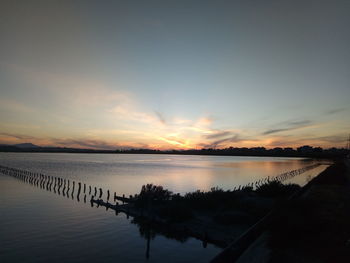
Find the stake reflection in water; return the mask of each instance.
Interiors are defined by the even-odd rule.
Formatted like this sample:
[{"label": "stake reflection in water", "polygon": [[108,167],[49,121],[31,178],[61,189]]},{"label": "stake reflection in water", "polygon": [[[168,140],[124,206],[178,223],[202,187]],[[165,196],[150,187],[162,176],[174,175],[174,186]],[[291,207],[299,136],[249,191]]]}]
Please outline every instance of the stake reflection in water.
[{"label": "stake reflection in water", "polygon": [[[147,239],[146,253],[146,257],[149,257],[150,242],[151,236],[147,231],[151,231],[151,229],[168,237],[174,238],[181,241],[188,237],[187,231],[183,231],[179,234],[178,228],[174,234],[166,225],[165,229],[159,226],[159,224],[151,224],[154,219],[154,216],[150,212],[148,216],[144,215],[142,209],[135,212],[135,209],[129,210],[130,206],[126,205],[119,206],[116,200],[119,200],[123,202],[129,202],[132,198],[126,198],[124,193],[122,197],[118,196],[114,193],[114,204],[109,203],[110,191],[107,189],[107,202],[104,202],[101,198],[103,194],[102,188],[99,188],[99,199],[95,200],[97,193],[97,186],[94,187],[94,195],[90,195],[92,187],[89,185],[89,195],[91,196],[90,203],[93,208],[95,202],[98,206],[96,207],[103,206],[108,210],[110,208],[114,210],[117,216],[119,211],[125,213],[129,219],[130,212],[134,218],[131,222],[138,225],[141,233],[141,228],[147,230],[143,236]],[[61,188],[63,188],[63,192],[62,196],[67,196],[69,199],[69,193],[74,201],[75,185],[75,181],[71,181],[73,186],[71,192],[69,192],[69,187],[65,187],[68,181],[59,177],[55,177],[55,181],[51,176],[42,175],[8,167],[0,166],[0,172],[4,174],[12,176],[25,182],[41,188],[50,191],[49,182],[54,182],[54,191],[56,194],[56,187],[58,195],[61,195]],[[314,164],[300,169],[287,172],[271,178],[269,177],[250,183],[245,186],[239,186],[238,189],[241,189],[247,186],[253,188],[258,186],[267,181],[283,181],[293,177],[306,171],[314,168],[320,164]],[[78,190],[76,196],[76,200],[80,203],[81,183],[80,181],[78,184]],[[206,234],[200,233],[202,240],[202,234],[204,237],[203,245],[205,248],[207,244],[205,238]],[[84,192],[84,203],[86,203],[86,195]],[[143,221],[138,219],[140,218],[147,219]],[[84,187],[86,191],[86,186],[84,183]],[[151,225],[152,228],[148,227]]]},{"label": "stake reflection in water", "polygon": [[[41,189],[51,192],[52,186],[53,184],[53,193],[61,195],[61,187],[62,189],[62,196],[69,198],[70,193],[73,201],[74,199],[75,181],[71,181],[73,185],[71,193],[70,191],[69,184],[70,181],[65,179],[43,175],[13,168],[5,167],[0,165],[0,173],[14,177],[20,180],[33,186],[39,187]],[[104,203],[102,200],[98,200],[97,205],[97,209],[103,202],[105,205],[107,211],[110,208],[114,208],[116,217],[118,216],[120,211],[124,212],[122,210],[118,211],[118,202],[114,205],[108,202],[110,195],[109,189],[107,192],[107,203]],[[146,246],[146,258],[149,259],[150,255],[151,228],[147,226],[146,236],[141,234],[147,241]],[[91,186],[89,186],[89,196],[91,196],[90,205],[94,208],[95,197],[97,192],[97,188],[95,186],[95,195],[91,195]],[[80,202],[81,182],[78,182],[78,189],[76,197],[76,201]],[[84,203],[86,203],[87,196],[85,193],[86,188],[86,184],[84,184]],[[101,198],[103,194],[102,188],[99,188],[100,193],[99,198]],[[140,224],[139,227],[141,233],[145,227]],[[118,198],[115,192],[114,194],[114,202]],[[129,219],[129,215],[126,211],[127,219]]]}]

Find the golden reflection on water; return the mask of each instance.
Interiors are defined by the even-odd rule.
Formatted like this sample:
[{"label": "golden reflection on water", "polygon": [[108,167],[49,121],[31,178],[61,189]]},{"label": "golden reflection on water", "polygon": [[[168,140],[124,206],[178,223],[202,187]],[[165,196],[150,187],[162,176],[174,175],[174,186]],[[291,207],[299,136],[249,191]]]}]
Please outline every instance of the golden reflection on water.
[{"label": "golden reflection on water", "polygon": [[[91,186],[115,192],[120,195],[124,194],[128,195],[138,193],[143,184],[151,183],[161,185],[174,192],[184,193],[197,190],[207,190],[217,186],[224,189],[230,189],[253,182],[268,176],[272,177],[285,172],[307,166],[311,162],[298,158],[251,157],[219,156],[196,156],[174,155],[143,155],[139,154],[129,155],[116,154],[112,155],[96,154],[39,154],[17,153],[15,154],[0,154],[2,165],[20,168],[53,176],[57,176],[84,183]],[[311,177],[317,174],[315,169],[307,172]],[[305,182],[301,178],[299,182]]]}]

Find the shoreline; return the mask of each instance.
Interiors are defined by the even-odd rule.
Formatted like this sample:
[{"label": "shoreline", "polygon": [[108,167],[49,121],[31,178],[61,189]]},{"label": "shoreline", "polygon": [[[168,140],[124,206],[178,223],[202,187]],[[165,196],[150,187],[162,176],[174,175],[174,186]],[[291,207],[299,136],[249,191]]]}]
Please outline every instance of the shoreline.
[{"label": "shoreline", "polygon": [[231,156],[254,157],[270,157],[293,158],[329,159],[332,159],[341,157],[346,153],[346,149],[330,148],[332,149],[323,149],[318,147],[314,148],[309,146],[298,147],[297,149],[289,148],[275,148],[267,149],[263,147],[243,148],[238,148],[210,149],[212,148],[204,149],[174,150],[162,150],[140,149],[116,150],[98,150],[94,149],[72,148],[50,147],[42,147],[38,146],[29,148],[21,148],[9,145],[0,145],[0,152],[9,153],[62,153],[85,154],[128,154],[167,155],[210,156]]},{"label": "shoreline", "polygon": [[[350,196],[349,192],[350,182],[350,165],[349,160],[342,160],[332,165],[315,177],[297,193],[286,202],[270,213],[270,215],[261,223],[258,232],[254,233],[254,226],[217,256],[210,262],[215,263],[238,262],[238,263],[257,262],[261,263],[280,262],[296,263],[299,262],[349,262],[350,256],[348,246],[350,235],[350,229],[348,225],[350,218]],[[249,234],[251,238],[247,241]]]}]

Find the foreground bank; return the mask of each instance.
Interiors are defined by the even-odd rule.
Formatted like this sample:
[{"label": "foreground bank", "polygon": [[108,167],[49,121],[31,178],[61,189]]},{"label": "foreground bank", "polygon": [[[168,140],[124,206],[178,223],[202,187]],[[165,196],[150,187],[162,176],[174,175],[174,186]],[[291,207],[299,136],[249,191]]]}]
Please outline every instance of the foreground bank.
[{"label": "foreground bank", "polygon": [[[268,263],[281,262],[293,263],[300,262],[350,262],[350,212],[349,159],[336,162],[311,181],[296,195],[292,198],[286,201],[271,213],[262,225],[259,234],[242,249],[242,237],[234,242],[222,253],[215,258],[212,262],[236,262],[240,263],[251,262],[264,262]],[[253,234],[249,232],[245,236]]]}]

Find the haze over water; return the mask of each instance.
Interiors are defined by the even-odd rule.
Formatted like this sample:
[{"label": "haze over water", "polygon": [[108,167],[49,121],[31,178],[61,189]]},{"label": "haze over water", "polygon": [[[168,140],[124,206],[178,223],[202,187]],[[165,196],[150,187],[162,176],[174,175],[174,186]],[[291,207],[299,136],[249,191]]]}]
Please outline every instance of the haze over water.
[{"label": "haze over water", "polygon": [[[85,203],[81,194],[79,203],[76,197],[58,195],[22,182],[11,177],[0,175],[0,182],[0,244],[1,262],[13,262],[13,260],[29,262],[83,262],[87,259],[98,262],[164,262],[164,258],[168,262],[207,262],[222,249],[209,244],[207,248],[202,248],[202,242],[189,237],[184,243],[156,234],[151,241],[150,258],[146,261],[146,239],[140,235],[139,228],[122,214],[116,216],[113,211],[105,211],[105,208],[91,208],[89,202]],[[0,153],[0,164],[3,165],[69,179],[114,191],[118,194],[133,194],[138,193],[142,184],[149,183],[160,184],[173,191],[183,193],[199,189],[207,190],[215,186],[230,189],[240,184],[244,184],[269,175],[271,176],[311,164],[301,159],[291,158],[265,158],[243,157],[154,155],[88,154]],[[325,168],[321,166],[293,179],[303,184]]]}]

